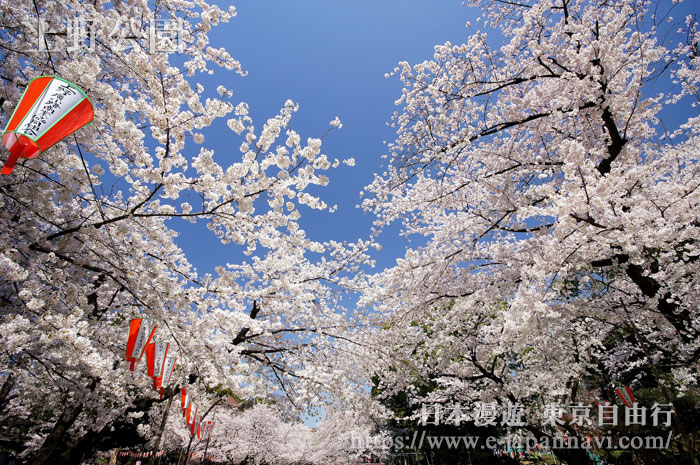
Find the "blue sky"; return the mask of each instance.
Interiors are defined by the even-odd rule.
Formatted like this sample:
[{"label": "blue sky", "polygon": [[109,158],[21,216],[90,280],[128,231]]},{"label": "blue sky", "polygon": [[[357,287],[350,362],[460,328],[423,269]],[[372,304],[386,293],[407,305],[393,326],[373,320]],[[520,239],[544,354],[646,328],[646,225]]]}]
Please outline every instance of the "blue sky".
[{"label": "blue sky", "polygon": [[[461,0],[236,0],[235,5],[239,14],[228,23],[216,26],[210,33],[211,46],[226,48],[248,74],[244,78],[231,71],[216,69],[213,75],[196,76],[213,96],[219,83],[234,91],[233,103],[244,101],[249,104],[256,128],[261,128],[267,119],[277,114],[288,98],[301,105],[292,120],[292,127],[303,137],[319,137],[328,129],[330,121],[338,115],[344,126],[324,139],[323,152],[332,159],[354,157],[357,165],[330,170],[330,185],[320,190],[322,197],[329,205],[338,204],[338,211],[333,214],[302,208],[301,226],[313,240],[353,240],[369,236],[372,219],[355,206],[360,202],[359,192],[372,181],[373,173],[382,171],[382,155],[386,153],[385,141],[391,141],[396,134],[387,125],[396,107],[393,102],[401,95],[401,81],[396,77],[384,78],[401,60],[413,64],[432,58],[435,44],[466,42],[471,31],[464,26],[468,20],[474,23],[479,11],[462,5]],[[233,245],[221,245],[204,226],[179,221],[171,226],[181,233],[178,242],[200,273],[212,272],[222,261],[237,262],[246,259]],[[224,164],[226,157],[240,157],[240,139],[229,130],[222,119],[206,130],[204,146],[215,149],[217,158]],[[374,253],[378,270],[393,265],[396,258],[403,255],[406,242],[397,236],[398,226],[385,231],[379,240],[384,250]],[[675,107],[661,113],[668,128],[675,128],[691,114]],[[699,12],[695,0],[687,0],[673,9],[675,21],[681,21],[687,14]],[[668,91],[668,81],[658,82],[647,88],[648,93]],[[497,33],[492,28],[489,33],[493,40]]]},{"label": "blue sky", "polygon": [[[218,68],[212,76],[198,76],[213,96],[219,83],[234,91],[233,102],[248,102],[256,128],[261,128],[267,119],[277,114],[288,98],[297,102],[301,108],[293,117],[291,125],[303,137],[318,137],[325,133],[331,120],[338,116],[343,124],[342,129],[331,132],[324,141],[322,151],[332,159],[354,157],[357,165],[350,167],[343,165],[329,172],[330,184],[321,190],[322,197],[329,205],[338,204],[338,211],[332,214],[303,208],[301,226],[313,240],[339,240],[352,241],[369,236],[373,218],[355,207],[360,201],[360,192],[381,169],[381,155],[387,152],[383,141],[391,141],[396,133],[386,125],[397,108],[393,103],[401,94],[402,87],[399,78],[384,78],[402,60],[414,63],[433,57],[434,45],[448,40],[461,43],[467,39],[466,21],[474,18],[477,11],[461,6],[460,0],[354,0],[240,0],[235,3],[239,14],[227,24],[217,26],[210,34],[212,46],[225,48],[240,62],[247,73],[245,77]],[[221,245],[203,225],[178,221],[173,226],[180,234],[178,242],[200,273],[214,273],[214,268],[224,260],[235,262],[246,259],[234,245]],[[240,157],[238,137],[228,129],[224,121],[219,121],[205,132],[205,146],[215,149],[217,158]],[[405,242],[396,239],[397,228],[391,228],[380,239],[384,250],[375,253],[379,269],[392,265],[397,257],[403,255]],[[304,423],[315,427],[320,418],[303,415]]]},{"label": "blue sky", "polygon": [[[381,155],[387,152],[383,142],[392,140],[395,132],[386,125],[395,109],[394,101],[402,94],[400,79],[383,77],[401,60],[416,63],[432,57],[434,45],[450,41],[457,44],[467,40],[466,22],[475,18],[477,10],[462,6],[460,0],[353,0],[240,0],[234,3],[239,14],[228,23],[215,27],[210,34],[212,46],[226,48],[248,73],[246,77],[218,68],[213,75],[197,77],[213,94],[219,83],[234,91],[233,102],[244,101],[249,104],[254,122],[260,129],[268,118],[277,114],[288,98],[301,105],[292,120],[292,127],[303,137],[319,137],[329,128],[329,121],[338,116],[344,125],[341,130],[332,132],[324,141],[323,152],[331,158],[355,157],[356,166],[330,170],[330,184],[321,190],[322,197],[329,205],[338,204],[338,211],[333,214],[303,209],[301,223],[309,237],[316,240],[330,239],[351,241],[369,236],[372,218],[356,207],[361,189],[371,182],[373,173],[381,171]],[[173,227],[180,232],[179,243],[200,273],[209,272],[225,258],[233,262],[242,257],[233,247],[219,244],[213,236],[201,226],[178,221]],[[239,157],[240,140],[220,121],[206,131],[204,145],[215,150],[217,158]],[[393,264],[396,257],[403,254],[404,243],[389,236],[394,230],[379,238],[384,248],[377,256],[379,269]],[[202,241],[202,234],[209,235],[209,240]]]}]

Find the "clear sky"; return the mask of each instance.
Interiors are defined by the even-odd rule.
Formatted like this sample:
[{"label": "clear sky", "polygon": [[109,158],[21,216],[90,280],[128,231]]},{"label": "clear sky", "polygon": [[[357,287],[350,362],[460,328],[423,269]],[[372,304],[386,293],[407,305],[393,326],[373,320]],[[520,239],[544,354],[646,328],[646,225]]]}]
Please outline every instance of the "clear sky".
[{"label": "clear sky", "polygon": [[[248,73],[244,78],[224,69],[216,69],[214,75],[198,77],[212,94],[219,83],[234,91],[234,102],[244,101],[249,104],[256,128],[261,128],[267,119],[277,114],[288,98],[301,105],[292,120],[292,127],[303,137],[319,137],[328,129],[330,121],[338,116],[343,124],[342,130],[332,132],[325,140],[322,150],[330,159],[355,157],[356,167],[341,166],[329,172],[330,184],[321,190],[322,197],[329,205],[338,204],[338,212],[331,214],[303,208],[301,224],[311,239],[320,240],[334,239],[351,241],[369,236],[372,218],[357,208],[360,190],[371,182],[373,173],[381,171],[381,155],[387,152],[383,142],[392,140],[395,132],[386,125],[396,108],[394,102],[401,94],[401,83],[397,77],[387,79],[383,76],[403,60],[413,64],[432,57],[434,45],[446,42],[461,43],[467,40],[466,22],[475,18],[477,10],[462,6],[460,0],[239,0],[234,3],[239,14],[228,23],[216,26],[210,34],[212,46],[226,48]],[[172,226],[181,233],[178,242],[200,272],[210,272],[223,260],[236,261],[241,258],[231,246],[219,245],[213,235],[199,226],[180,221]],[[240,157],[238,137],[228,129],[224,119],[206,130],[204,145],[215,150],[217,159],[229,156]],[[377,256],[379,268],[392,265],[396,257],[403,254],[404,244],[386,233],[380,240],[384,248]]]},{"label": "clear sky", "polygon": [[[212,47],[225,47],[248,73],[244,78],[226,69],[215,69],[215,74],[196,76],[213,96],[219,83],[234,91],[234,103],[245,100],[249,105],[256,128],[261,128],[267,119],[277,114],[288,98],[300,104],[300,111],[293,116],[292,126],[303,138],[321,136],[329,127],[329,122],[338,115],[344,127],[325,138],[322,150],[330,159],[355,157],[356,167],[341,166],[329,172],[330,184],[319,191],[328,205],[338,204],[338,210],[333,214],[302,208],[301,225],[311,239],[352,241],[369,236],[372,219],[355,206],[360,202],[359,192],[373,179],[373,173],[383,171],[381,155],[386,153],[385,141],[393,140],[395,133],[386,124],[397,109],[393,102],[401,95],[401,83],[398,77],[384,78],[401,60],[414,64],[431,58],[436,44],[466,42],[470,33],[466,21],[474,23],[479,11],[465,6],[458,0],[235,0],[238,15],[228,23],[215,26],[210,34]],[[246,259],[233,245],[220,245],[215,237],[202,226],[179,221],[171,226],[181,233],[177,241],[200,272],[211,272],[223,261],[236,262]],[[224,118],[206,130],[204,145],[217,151],[215,157],[225,164],[225,156],[240,157],[239,147],[241,140],[227,127]],[[397,227],[387,231],[378,239],[384,249],[374,253],[378,270],[393,265],[396,258],[403,255],[406,243],[397,237]],[[697,0],[687,0],[673,9],[674,20],[680,23],[687,14],[698,13]],[[668,127],[673,129],[690,115],[674,108],[661,113]],[[667,92],[667,82],[659,82],[646,89],[650,93]],[[488,32],[493,39],[497,32],[492,29]],[[222,1],[219,6],[226,9],[229,4]]]}]

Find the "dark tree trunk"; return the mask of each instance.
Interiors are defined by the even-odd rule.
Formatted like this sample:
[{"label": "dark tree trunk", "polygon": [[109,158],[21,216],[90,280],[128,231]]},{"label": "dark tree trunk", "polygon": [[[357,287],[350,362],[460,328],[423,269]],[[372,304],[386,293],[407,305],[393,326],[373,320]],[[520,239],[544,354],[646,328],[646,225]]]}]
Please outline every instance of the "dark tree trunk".
[{"label": "dark tree trunk", "polygon": [[[179,391],[179,387],[172,389],[166,389],[164,399],[142,399],[133,407],[125,411],[121,419],[107,425],[98,431],[91,430],[76,440],[70,442],[70,435],[68,431],[82,412],[82,405],[67,410],[59,419],[50,434],[46,439],[39,450],[30,456],[27,461],[26,465],[51,465],[59,463],[63,465],[79,465],[81,461],[92,456],[98,450],[110,450],[118,447],[127,448],[145,444],[144,440],[140,437],[137,431],[137,424],[127,420],[128,414],[142,411],[147,412],[154,403],[163,402],[170,399]],[[150,421],[147,414],[140,420],[144,422]],[[93,390],[96,384],[92,386]]]},{"label": "dark tree trunk", "polygon": [[15,384],[15,377],[11,372],[6,378],[0,390],[0,408],[4,407],[8,399],[10,393]]},{"label": "dark tree trunk", "polygon": [[57,463],[58,452],[61,448],[66,446],[65,441],[67,436],[67,432],[82,412],[83,410],[83,404],[68,408],[61,415],[42,445],[27,461],[27,465],[49,465]]},{"label": "dark tree trunk", "polygon": [[[79,465],[84,458],[90,457],[99,449],[109,450],[118,446],[127,448],[142,445],[144,442],[137,432],[137,424],[123,422],[121,423],[106,425],[101,431],[91,431],[87,433],[60,453],[55,462],[64,465]],[[110,431],[113,426],[115,431]]]}]

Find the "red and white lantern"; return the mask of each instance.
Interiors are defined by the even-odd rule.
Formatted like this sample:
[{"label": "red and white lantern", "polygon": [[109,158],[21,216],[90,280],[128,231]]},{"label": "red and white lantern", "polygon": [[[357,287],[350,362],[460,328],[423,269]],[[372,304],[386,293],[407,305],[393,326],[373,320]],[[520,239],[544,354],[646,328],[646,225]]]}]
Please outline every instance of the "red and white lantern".
[{"label": "red and white lantern", "polygon": [[194,434],[194,426],[197,415],[198,410],[198,406],[194,406],[194,412],[192,412],[192,405],[193,407],[192,403],[187,410],[186,417],[187,424],[191,426],[192,434]]},{"label": "red and white lantern", "polygon": [[154,334],[158,324],[153,320],[142,318],[130,320],[130,325],[126,353],[126,360],[131,363],[130,370],[133,372],[136,363],[141,360],[147,346]]},{"label": "red and white lantern", "polygon": [[213,427],[213,421],[209,421],[203,426],[202,439],[207,439],[209,436]]},{"label": "red and white lantern", "polygon": [[192,409],[192,405],[191,400],[188,405],[183,411],[183,415],[186,421],[186,424],[189,425],[190,423],[190,418]]},{"label": "red and white lantern", "polygon": [[61,78],[49,76],[40,76],[30,81],[2,134],[2,140],[5,147],[10,150],[10,154],[2,169],[1,174],[10,174],[20,156],[29,159],[37,156],[90,122],[94,119],[94,110],[87,96],[79,87]]},{"label": "red and white lantern", "polygon": [[630,387],[629,386],[625,388],[624,392],[619,389],[615,389],[616,394],[620,397],[623,402],[627,407],[631,407],[634,402],[635,404],[635,400]]},{"label": "red and white lantern", "polygon": [[189,395],[187,392],[185,388],[181,388],[181,407],[183,411],[183,415],[188,405],[189,407],[190,399]]},{"label": "red and white lantern", "polygon": [[148,345],[146,351],[148,370],[148,375],[154,379],[154,390],[157,391],[163,376],[165,362],[169,346],[169,342],[155,342]]},{"label": "red and white lantern", "polygon": [[192,420],[192,422],[190,428],[191,435],[194,436],[199,430],[199,423],[201,422],[201,418],[198,417],[195,410],[195,414]]},{"label": "red and white lantern", "polygon": [[158,386],[162,398],[165,389],[169,384],[172,377],[177,359],[176,357],[167,357],[165,361],[163,372],[163,376],[158,381],[159,385]]}]

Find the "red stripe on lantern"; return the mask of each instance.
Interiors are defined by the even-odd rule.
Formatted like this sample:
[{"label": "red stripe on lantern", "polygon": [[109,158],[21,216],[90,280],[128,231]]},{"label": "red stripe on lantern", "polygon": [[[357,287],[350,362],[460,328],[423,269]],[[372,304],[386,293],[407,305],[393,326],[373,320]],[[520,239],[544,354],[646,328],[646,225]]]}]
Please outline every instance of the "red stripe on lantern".
[{"label": "red stripe on lantern", "polygon": [[18,126],[48,86],[52,78],[49,76],[41,76],[30,81],[21,98],[19,103],[6,128],[5,131],[12,131],[16,130]]}]

